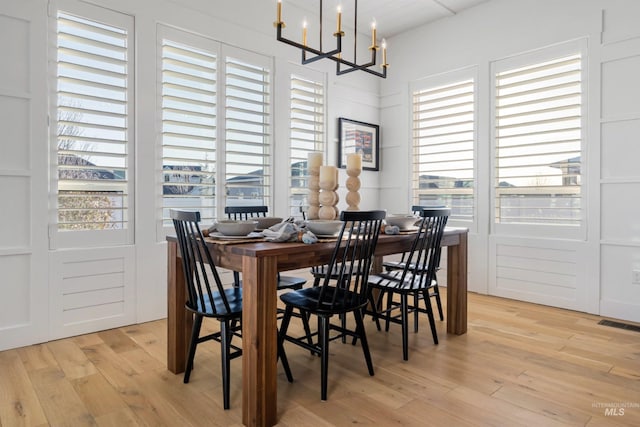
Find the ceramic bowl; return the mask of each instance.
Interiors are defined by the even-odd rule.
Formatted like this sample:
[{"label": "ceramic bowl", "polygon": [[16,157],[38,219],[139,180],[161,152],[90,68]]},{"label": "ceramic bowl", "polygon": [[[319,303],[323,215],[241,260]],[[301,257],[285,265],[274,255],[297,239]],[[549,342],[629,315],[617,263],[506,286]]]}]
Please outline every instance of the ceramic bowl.
[{"label": "ceramic bowl", "polygon": [[263,230],[281,222],[282,222],[283,218],[277,217],[259,217],[254,219],[258,222],[256,228],[259,230]]},{"label": "ceramic bowl", "polygon": [[340,230],[342,226],[343,222],[339,220],[322,220],[310,220],[306,221],[306,225],[309,230],[316,235],[333,235],[337,234]]},{"label": "ceramic bowl", "polygon": [[403,214],[394,214],[388,215],[385,219],[387,224],[393,226],[397,226],[400,230],[404,230],[409,229],[414,227],[419,218],[413,215]]},{"label": "ceramic bowl", "polygon": [[216,223],[216,230],[224,235],[233,236],[244,236],[255,230],[258,221],[248,220],[221,220]]}]

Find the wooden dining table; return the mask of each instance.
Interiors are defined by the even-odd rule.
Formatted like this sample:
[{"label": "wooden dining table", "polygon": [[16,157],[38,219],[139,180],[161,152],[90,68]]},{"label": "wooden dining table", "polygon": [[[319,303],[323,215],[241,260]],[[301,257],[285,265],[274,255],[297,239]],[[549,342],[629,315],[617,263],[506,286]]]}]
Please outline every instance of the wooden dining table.
[{"label": "wooden dining table", "polygon": [[[242,362],[242,403],[243,423],[248,426],[273,426],[277,421],[277,272],[292,270],[328,263],[336,242],[321,242],[314,244],[292,243],[277,243],[261,241],[234,243],[219,241],[207,238],[207,244],[215,264],[219,267],[242,272],[243,277]],[[184,372],[193,318],[184,306],[187,298],[179,248],[175,236],[168,236],[168,273],[167,366],[170,371],[176,374]],[[441,244],[447,247],[447,333],[460,335],[467,332],[467,229],[446,227]],[[384,235],[379,236],[376,250],[376,262],[373,267],[380,270],[383,256],[408,251],[415,234]]]}]

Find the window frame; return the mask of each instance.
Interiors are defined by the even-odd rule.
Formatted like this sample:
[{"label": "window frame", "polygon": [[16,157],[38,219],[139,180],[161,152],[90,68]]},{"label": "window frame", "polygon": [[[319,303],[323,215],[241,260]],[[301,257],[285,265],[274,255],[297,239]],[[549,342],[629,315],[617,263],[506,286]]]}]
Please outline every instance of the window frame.
[{"label": "window frame", "polygon": [[585,240],[586,236],[588,183],[586,179],[581,179],[580,190],[580,225],[520,223],[501,223],[496,221],[497,195],[496,183],[497,179],[497,125],[496,118],[497,98],[496,77],[499,72],[531,66],[573,54],[581,54],[581,115],[580,120],[581,138],[581,171],[580,176],[587,177],[588,153],[588,127],[587,123],[588,107],[588,61],[587,38],[582,38],[521,53],[490,62],[490,104],[491,108],[490,117],[491,176],[490,187],[490,221],[492,234],[505,235],[519,235],[540,238],[555,238]]}]

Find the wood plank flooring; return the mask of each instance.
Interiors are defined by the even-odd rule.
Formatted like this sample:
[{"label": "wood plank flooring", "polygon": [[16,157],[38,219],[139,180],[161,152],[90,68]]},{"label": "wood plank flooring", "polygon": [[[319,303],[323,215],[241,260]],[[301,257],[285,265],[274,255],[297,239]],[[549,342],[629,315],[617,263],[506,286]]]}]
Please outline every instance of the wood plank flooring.
[{"label": "wood plank flooring", "polygon": [[[399,325],[391,325],[390,333],[378,332],[371,321],[366,324],[376,375],[368,376],[360,347],[332,341],[329,371],[329,401],[320,401],[319,359],[289,344],[286,348],[296,382],[288,384],[280,367],[278,382],[278,414],[280,426],[344,426],[348,425],[401,426],[640,426],[640,333],[598,325],[600,317],[499,298],[469,294],[469,332],[462,336],[446,335],[444,322],[438,322],[439,346],[433,345],[425,315],[417,334],[410,333],[410,361],[402,362]],[[199,346],[190,384],[166,370],[166,322],[162,320],[0,352],[0,426],[241,426],[241,360],[232,361],[231,410],[222,410],[219,348],[211,342]],[[213,321],[205,328],[218,328]]]}]

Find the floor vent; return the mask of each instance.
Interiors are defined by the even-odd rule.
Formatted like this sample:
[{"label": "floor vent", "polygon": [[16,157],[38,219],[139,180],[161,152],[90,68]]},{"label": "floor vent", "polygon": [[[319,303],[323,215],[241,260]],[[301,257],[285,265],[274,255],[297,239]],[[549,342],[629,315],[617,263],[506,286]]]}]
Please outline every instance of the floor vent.
[{"label": "floor vent", "polygon": [[640,326],[628,324],[620,322],[613,321],[607,320],[602,320],[598,322],[598,324],[617,328],[622,329],[629,330],[637,332],[640,332]]}]

